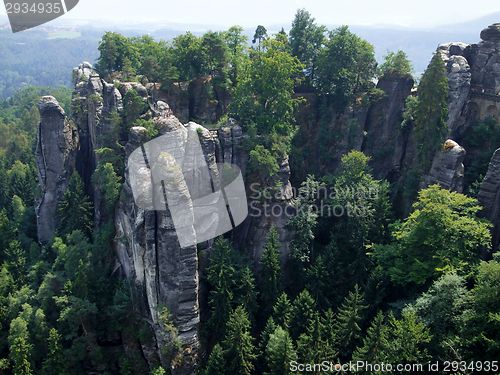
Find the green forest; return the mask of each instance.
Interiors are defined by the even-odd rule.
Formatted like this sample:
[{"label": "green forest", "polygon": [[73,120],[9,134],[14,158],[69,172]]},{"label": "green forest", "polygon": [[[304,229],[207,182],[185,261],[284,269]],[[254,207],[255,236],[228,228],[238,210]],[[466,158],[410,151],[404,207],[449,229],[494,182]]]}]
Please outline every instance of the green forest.
[{"label": "green forest", "polygon": [[83,31],[81,37],[74,39],[52,39],[49,33],[35,30],[14,34],[9,30],[0,30],[0,63],[2,67],[0,71],[0,99],[5,99],[10,97],[18,90],[27,86],[50,86],[56,88],[60,86],[71,87],[71,69],[85,60],[94,61],[98,56],[97,46],[100,36],[91,31]]},{"label": "green forest", "polygon": [[[246,39],[238,25],[221,32],[210,31],[199,37],[187,32],[168,41],[156,41],[149,36],[128,37],[107,31],[99,43],[94,69],[106,82],[159,82],[163,91],[191,103],[201,96],[215,109],[215,122],[190,109],[188,120],[213,128],[227,124],[228,118],[236,119],[247,136],[242,147],[249,153],[245,184],[260,183],[260,203],[281,188],[277,175],[281,159],[290,158],[291,180],[299,193],[288,202],[297,210],[285,227],[295,234],[286,261],[280,252],[282,239],[274,227],[267,228],[266,241],[260,259],[253,259],[244,246],[234,246],[230,234],[216,238],[201,276],[204,298],[200,297],[200,348],[195,374],[214,375],[361,373],[366,374],[407,373],[500,374],[500,258],[491,245],[491,223],[478,216],[477,191],[500,139],[499,126],[491,117],[468,130],[465,146],[472,154],[465,176],[465,195],[433,185],[419,191],[418,184],[446,140],[448,81],[442,59],[436,53],[418,83],[418,96],[408,96],[399,128],[415,137],[417,158],[404,193],[394,184],[373,175],[371,157],[353,147],[333,166],[330,145],[343,136],[329,130],[330,119],[352,106],[369,109],[387,95],[376,87],[377,80],[393,75],[411,78],[414,71],[404,51],[388,51],[382,64],[377,64],[373,46],[343,26],[333,30],[317,24],[309,12],[301,8],[296,14],[290,31],[269,35],[265,27],[259,24],[251,41]],[[54,237],[42,248],[38,242],[34,201],[40,194],[35,158],[40,96],[53,95],[68,115],[76,110],[71,104],[73,90],[63,87],[28,87],[6,95],[1,91],[5,74],[0,71],[0,97],[9,97],[0,101],[0,353],[0,373],[17,375],[40,374],[170,374],[182,366],[188,354],[168,309],[159,311],[162,330],[171,339],[161,350],[169,365],[147,364],[139,343],[152,335],[148,322],[141,318],[134,303],[142,296],[132,281],[115,276],[113,268],[114,220],[95,224],[93,201],[78,172],[74,172],[57,210],[61,223]],[[142,117],[149,109],[133,89],[123,96],[123,113],[113,113],[112,130],[104,148],[96,151],[102,156],[93,176],[91,189],[102,191],[112,219],[125,175],[125,148],[130,127],[145,126],[149,140],[159,134],[152,121]],[[359,362],[365,365],[355,370],[334,366]],[[344,215],[328,214],[329,207],[343,207]],[[367,365],[392,364],[392,370]],[[408,207],[401,205],[401,195],[409,202]],[[430,368],[439,362],[439,372]]]}]

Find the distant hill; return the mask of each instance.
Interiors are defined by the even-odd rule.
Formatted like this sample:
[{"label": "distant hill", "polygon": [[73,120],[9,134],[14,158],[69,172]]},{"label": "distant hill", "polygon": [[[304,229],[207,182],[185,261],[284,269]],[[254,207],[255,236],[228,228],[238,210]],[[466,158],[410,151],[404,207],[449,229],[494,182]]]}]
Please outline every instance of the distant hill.
[{"label": "distant hill", "polygon": [[[81,20],[61,19],[51,22],[49,26],[41,27],[15,34],[10,31],[7,16],[0,16],[0,99],[8,97],[17,90],[27,85],[46,86],[71,86],[71,69],[86,59],[93,64],[99,55],[97,48],[100,40],[105,31],[114,31],[126,36],[134,36],[149,34],[157,40],[169,40],[189,30],[199,36],[209,30],[221,30],[216,25],[171,24],[165,25],[150,23],[125,24],[120,22],[97,20]],[[423,72],[439,44],[454,41],[473,43],[480,41],[479,35],[482,29],[495,22],[500,22],[500,11],[486,16],[466,22],[440,26],[429,29],[410,28],[394,25],[380,25],[368,26],[350,25],[350,30],[374,45],[377,59],[380,63],[388,50],[393,51],[400,49],[406,52],[413,64],[417,75]],[[266,26],[270,35],[284,28],[287,32],[291,27],[291,21],[289,24]],[[247,28],[243,32],[252,40],[255,29]],[[326,25],[331,31],[340,25]]]}]

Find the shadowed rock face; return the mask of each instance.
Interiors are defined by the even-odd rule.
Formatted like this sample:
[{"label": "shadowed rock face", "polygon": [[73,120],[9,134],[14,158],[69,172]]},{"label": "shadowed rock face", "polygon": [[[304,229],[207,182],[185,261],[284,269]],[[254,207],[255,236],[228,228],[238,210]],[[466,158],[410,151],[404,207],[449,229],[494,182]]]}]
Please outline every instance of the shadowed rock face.
[{"label": "shadowed rock face", "polygon": [[492,222],[494,226],[492,229],[492,249],[496,250],[499,244],[500,234],[500,159],[500,149],[497,149],[494,154],[489,164],[487,173],[486,174],[481,185],[478,195],[478,204],[483,207],[482,211],[480,212],[480,216],[485,218]]},{"label": "shadowed rock face", "polygon": [[482,30],[480,35],[481,39],[485,41],[490,42],[500,43],[500,23],[495,23]]},{"label": "shadowed rock face", "polygon": [[[366,137],[367,141],[363,143],[363,150],[368,156],[372,156],[371,165],[373,169],[373,173],[376,178],[386,178],[391,173],[399,173],[406,151],[406,143],[400,127],[401,119],[401,114],[404,110],[406,98],[410,95],[414,82],[411,76],[394,73],[389,75],[384,75],[377,84],[377,88],[383,90],[386,94],[384,98],[378,101],[370,111],[368,116],[366,130]],[[383,153],[383,157],[379,156]]]},{"label": "shadowed rock face", "polygon": [[35,205],[37,221],[37,232],[40,243],[44,246],[54,234],[60,222],[57,217],[57,207],[67,189],[71,175],[74,171],[76,152],[78,145],[78,134],[75,128],[69,124],[64,111],[53,96],[45,96],[40,100],[39,107],[41,120],[38,126],[36,159],[41,195],[35,199]]}]

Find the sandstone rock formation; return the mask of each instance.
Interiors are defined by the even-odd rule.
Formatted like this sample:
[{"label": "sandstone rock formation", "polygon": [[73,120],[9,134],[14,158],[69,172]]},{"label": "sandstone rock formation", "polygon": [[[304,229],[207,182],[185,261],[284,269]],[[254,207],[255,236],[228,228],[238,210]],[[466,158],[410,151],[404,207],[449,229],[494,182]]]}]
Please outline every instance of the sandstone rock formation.
[{"label": "sandstone rock formation", "polygon": [[399,173],[402,165],[406,150],[406,136],[401,130],[401,113],[403,112],[406,98],[410,95],[414,82],[411,76],[394,73],[389,75],[384,75],[377,84],[377,88],[383,90],[385,94],[383,98],[376,103],[370,111],[365,128],[366,134],[365,141],[362,149],[367,155],[372,157],[371,164],[375,178],[387,178],[390,173]]},{"label": "sandstone rock formation", "polygon": [[494,154],[489,164],[487,173],[482,182],[478,196],[478,204],[483,207],[480,215],[492,222],[494,226],[492,229],[492,246],[493,250],[497,250],[500,239],[500,149],[497,149]]},{"label": "sandstone rock formation", "polygon": [[[66,190],[71,174],[76,170],[81,175],[88,193],[94,201],[95,215],[94,227],[99,228],[111,220],[115,223],[116,235],[114,247],[116,257],[115,274],[128,278],[138,293],[134,298],[135,308],[151,337],[132,344],[123,341],[126,353],[139,349],[150,366],[161,360],[165,366],[167,361],[160,349],[171,340],[161,327],[159,316],[163,307],[167,307],[179,332],[179,337],[185,349],[183,365],[172,370],[172,374],[194,374],[196,367],[196,358],[199,353],[200,287],[198,251],[210,255],[212,241],[185,247],[180,246],[170,210],[157,211],[140,208],[135,202],[130,183],[130,171],[126,165],[121,195],[114,213],[109,212],[102,192],[92,184],[92,176],[102,157],[96,150],[122,139],[115,128],[123,109],[122,97],[130,90],[135,90],[150,109],[146,115],[160,136],[180,130],[186,140],[197,137],[212,180],[216,187],[219,174],[217,163],[237,164],[245,176],[249,151],[244,148],[245,136],[240,126],[232,119],[220,129],[210,131],[193,122],[183,125],[176,116],[168,114],[171,108],[168,94],[162,92],[156,85],[145,82],[146,86],[133,82],[110,84],[100,78],[88,63],[83,63],[73,71],[75,85],[70,120],[53,97],[44,97],[40,103],[41,120],[38,133],[37,160],[42,195],[37,201],[38,228],[40,241],[44,243],[50,239],[58,225],[55,213],[58,203]],[[232,232],[232,242],[258,260],[261,255],[267,232],[272,224],[280,235],[283,260],[289,253],[292,233],[284,227],[290,216],[272,215],[268,214],[254,219],[249,218]],[[292,194],[288,158],[282,158],[276,180],[281,182],[282,198],[270,202],[277,207],[288,207]],[[125,159],[145,143],[148,131],[141,127],[131,127],[125,149]],[[144,191],[151,189],[151,170],[143,168],[133,176]],[[192,175],[178,175],[179,185],[190,179],[190,186],[202,186],[195,181],[201,177],[193,171]],[[197,165],[199,156],[185,152],[184,163]],[[197,192],[185,190],[186,197]],[[180,106],[182,100],[174,100],[175,106]]]},{"label": "sandstone rock formation", "polygon": [[500,23],[495,23],[482,30],[480,35],[481,39],[485,41],[490,42],[500,43]]},{"label": "sandstone rock formation", "polygon": [[447,140],[444,144],[442,149],[438,151],[434,159],[429,173],[424,179],[422,183],[422,188],[425,188],[431,185],[438,184],[443,188],[451,191],[455,191],[459,193],[463,193],[464,181],[464,170],[463,161],[465,157],[465,151],[459,144],[452,140]]},{"label": "sandstone rock formation", "polygon": [[43,246],[53,236],[59,223],[57,207],[67,189],[70,178],[74,170],[79,137],[75,127],[70,124],[63,110],[54,97],[45,95],[40,101],[39,106],[41,120],[38,126],[36,155],[36,159],[41,195],[35,198],[35,206],[37,221],[37,230],[39,241]]}]

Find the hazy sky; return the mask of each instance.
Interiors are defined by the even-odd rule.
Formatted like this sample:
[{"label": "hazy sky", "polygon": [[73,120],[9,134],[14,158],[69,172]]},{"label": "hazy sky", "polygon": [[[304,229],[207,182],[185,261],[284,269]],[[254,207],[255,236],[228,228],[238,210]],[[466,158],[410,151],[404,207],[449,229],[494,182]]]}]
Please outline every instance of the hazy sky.
[{"label": "hazy sky", "polygon": [[[82,19],[111,19],[117,21],[134,20],[165,24],[172,23],[180,23],[228,26],[237,24],[246,27],[253,27],[259,24],[268,25],[291,23],[297,8],[306,8],[320,24],[381,24],[385,23],[416,26],[427,25],[440,25],[471,20],[500,10],[500,2],[496,0],[473,2],[469,0],[456,0],[452,2],[440,0],[421,0],[408,2],[399,0],[339,0],[335,1],[313,0],[249,0],[245,1],[209,0],[178,0],[174,1],[144,0],[80,0],[77,6],[64,17]],[[0,5],[0,14],[5,15],[5,7]]]},{"label": "hazy sky", "polygon": [[[285,0],[232,0],[175,0],[80,0],[78,5],[64,17],[82,19],[112,19],[117,21],[134,20],[143,22],[148,20],[156,24],[182,23],[189,24],[218,25],[225,27],[237,24],[246,27],[253,27],[259,24],[266,26],[291,22],[298,8],[306,8],[320,24],[379,24],[384,23],[417,26],[429,26],[460,22],[474,19],[500,10],[500,2],[496,0],[483,0],[472,2],[468,0],[456,0],[452,2],[440,0],[421,0],[408,2],[399,0]],[[0,5],[0,14],[6,15],[4,6]]]}]

